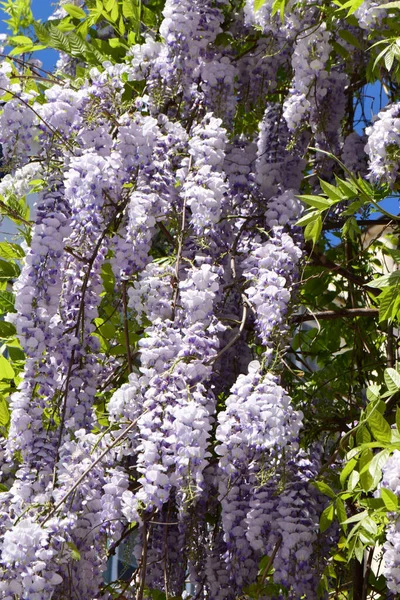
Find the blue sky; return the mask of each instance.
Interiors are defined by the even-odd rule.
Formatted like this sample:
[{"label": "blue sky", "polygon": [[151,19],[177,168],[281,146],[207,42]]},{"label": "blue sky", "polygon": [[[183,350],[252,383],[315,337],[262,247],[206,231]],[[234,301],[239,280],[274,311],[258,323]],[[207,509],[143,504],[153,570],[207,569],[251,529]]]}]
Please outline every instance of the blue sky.
[{"label": "blue sky", "polygon": [[[55,0],[31,0],[31,6],[34,17],[37,20],[43,22],[51,15],[55,8],[56,2]],[[50,71],[54,66],[57,59],[57,52],[50,50],[47,50],[36,53],[35,58],[40,59],[43,63],[43,68]],[[3,22],[8,17],[0,7],[0,33],[8,33],[6,24]]]}]

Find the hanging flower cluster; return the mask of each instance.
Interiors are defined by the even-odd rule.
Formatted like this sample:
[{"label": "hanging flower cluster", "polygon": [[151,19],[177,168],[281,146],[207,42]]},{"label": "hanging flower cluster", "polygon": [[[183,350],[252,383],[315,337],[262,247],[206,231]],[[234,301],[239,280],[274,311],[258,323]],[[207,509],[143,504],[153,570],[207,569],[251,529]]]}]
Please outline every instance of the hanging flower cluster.
[{"label": "hanging flower cluster", "polygon": [[387,183],[392,187],[394,186],[398,177],[399,162],[400,134],[400,104],[397,103],[389,106],[378,114],[373,124],[365,130],[368,137],[367,144],[365,150],[369,156],[369,175],[372,181],[382,181]]},{"label": "hanging flower cluster", "polygon": [[[225,0],[166,0],[158,32],[148,30],[141,43],[131,44],[123,64],[107,62],[86,72],[79,86],[62,74],[63,60],[58,65],[59,79],[40,93],[26,86],[17,69],[4,60],[0,69],[0,90],[13,90],[0,115],[0,141],[9,174],[0,182],[0,194],[19,197],[41,181],[22,270],[14,285],[16,312],[9,315],[27,360],[18,387],[10,399],[11,422],[2,449],[5,461],[1,477],[8,490],[0,494],[0,600],[90,600],[151,597],[154,589],[179,598],[189,581],[198,599],[234,600],[256,581],[261,559],[271,556],[271,598],[313,599],[328,557],[316,532],[324,504],[310,483],[319,470],[320,456],[299,450],[303,416],[286,391],[280,363],[304,253],[302,238],[296,223],[303,211],[299,197],[309,139],[318,146],[342,148],[344,162],[362,171],[363,158],[351,156],[360,141],[353,132],[343,144],[341,129],[348,75],[330,66],[331,34],[314,5],[294,9],[282,24],[269,1],[257,12],[252,0],[233,16]],[[398,105],[383,112],[367,132],[371,177],[394,183],[397,177]],[[127,581],[103,581],[107,560],[128,540],[133,548],[129,561],[133,572]],[[225,41],[255,36],[246,50]],[[240,129],[237,116],[248,111],[256,117]],[[72,6],[62,1],[53,18],[61,19]],[[391,527],[387,544],[395,544],[396,531]],[[76,67],[73,58],[64,65],[69,73]]]}]

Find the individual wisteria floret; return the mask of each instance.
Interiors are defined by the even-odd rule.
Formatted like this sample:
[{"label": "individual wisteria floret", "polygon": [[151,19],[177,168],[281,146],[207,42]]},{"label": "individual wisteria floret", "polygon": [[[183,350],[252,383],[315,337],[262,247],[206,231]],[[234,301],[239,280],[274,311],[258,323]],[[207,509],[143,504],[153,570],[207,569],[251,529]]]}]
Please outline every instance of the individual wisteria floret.
[{"label": "individual wisteria floret", "polygon": [[365,150],[369,157],[369,176],[372,181],[377,182],[386,182],[393,188],[397,181],[399,169],[400,143],[400,103],[391,104],[377,115],[372,126],[366,128],[365,132],[368,138]]}]

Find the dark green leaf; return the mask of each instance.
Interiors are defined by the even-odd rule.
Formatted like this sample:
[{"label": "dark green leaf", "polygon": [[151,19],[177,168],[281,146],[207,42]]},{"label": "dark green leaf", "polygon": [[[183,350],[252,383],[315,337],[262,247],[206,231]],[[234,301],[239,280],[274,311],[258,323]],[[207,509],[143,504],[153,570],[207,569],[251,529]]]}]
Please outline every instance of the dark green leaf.
[{"label": "dark green leaf", "polygon": [[347,526],[344,522],[346,521],[347,517],[346,511],[345,509],[345,505],[342,499],[341,498],[337,498],[335,504],[337,518],[344,532],[348,531],[347,530]]},{"label": "dark green leaf", "polygon": [[68,37],[55,26],[51,24],[49,28],[50,38],[50,43],[54,48],[66,53],[69,54],[71,50],[69,42]]},{"label": "dark green leaf", "polygon": [[313,484],[319,491],[332,499],[334,499],[336,496],[335,492],[331,489],[329,485],[322,481],[314,481]]},{"label": "dark green leaf", "polygon": [[14,325],[5,321],[0,321],[0,339],[5,339],[13,337],[16,335],[16,329]]},{"label": "dark green leaf", "polygon": [[13,293],[5,290],[1,290],[0,293],[0,312],[5,313],[10,313],[15,312],[14,304],[15,302],[15,298]]},{"label": "dark green leaf", "polygon": [[322,512],[320,519],[320,530],[322,533],[328,529],[332,523],[334,518],[334,506],[335,505],[331,504]]},{"label": "dark green leaf", "polygon": [[354,35],[348,30],[347,29],[345,30],[341,30],[338,32],[340,37],[344,40],[351,44],[353,46],[359,49],[362,49],[362,46],[358,38]]},{"label": "dark green leaf", "polygon": [[10,281],[15,278],[19,276],[20,272],[20,269],[17,264],[8,262],[4,260],[0,259],[0,281]]}]

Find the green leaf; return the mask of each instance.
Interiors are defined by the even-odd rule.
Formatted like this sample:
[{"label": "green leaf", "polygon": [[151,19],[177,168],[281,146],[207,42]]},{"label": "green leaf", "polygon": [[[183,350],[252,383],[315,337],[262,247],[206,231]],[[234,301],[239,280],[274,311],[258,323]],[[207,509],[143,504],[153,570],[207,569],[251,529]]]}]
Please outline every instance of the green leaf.
[{"label": "green leaf", "polygon": [[380,491],[382,500],[384,501],[385,507],[386,507],[388,511],[393,512],[398,510],[398,499],[397,495],[393,493],[394,492],[390,490],[385,488],[381,488]]},{"label": "green leaf", "polygon": [[15,298],[13,293],[5,290],[1,290],[0,293],[0,312],[5,313],[11,313],[16,312],[14,305],[15,303]]},{"label": "green leaf", "polygon": [[348,30],[340,30],[338,33],[341,38],[353,46],[359,49],[362,49],[362,46],[358,38],[354,35]]},{"label": "green leaf", "polygon": [[298,198],[308,205],[314,207],[318,209],[327,209],[331,206],[332,202],[328,199],[321,196],[305,195],[300,195],[302,196],[297,196]]},{"label": "green leaf", "polygon": [[390,46],[388,50],[385,55],[384,60],[385,66],[388,71],[390,71],[393,65],[395,54],[393,50],[393,46]]},{"label": "green leaf", "polygon": [[392,8],[396,9],[400,9],[400,1],[394,1],[392,2],[387,3],[380,5],[379,4],[379,8],[386,8],[390,9]]},{"label": "green leaf", "polygon": [[396,426],[399,433],[400,433],[400,409],[398,406],[396,409]]},{"label": "green leaf", "polygon": [[391,439],[391,429],[389,424],[384,418],[381,413],[375,410],[368,416],[367,421],[368,425],[373,436],[377,441],[386,443],[390,443]]},{"label": "green leaf", "polygon": [[373,476],[369,473],[369,467],[371,462],[373,458],[373,454],[370,449],[366,449],[361,452],[359,459],[360,482],[361,486],[365,492],[367,492],[372,489],[374,482]]},{"label": "green leaf", "polygon": [[380,392],[381,386],[376,384],[371,384],[367,389],[366,396],[367,394],[367,399],[371,402],[375,401],[380,399]]},{"label": "green leaf", "polygon": [[[142,13],[141,18],[144,25],[150,28],[156,28],[158,23],[157,16],[154,12],[142,4]],[[139,20],[139,16],[138,14],[137,20]]]},{"label": "green leaf", "polygon": [[377,299],[379,302],[379,323],[386,321],[392,322],[396,317],[400,304],[400,296],[398,286],[392,286],[384,289],[378,297]]},{"label": "green leaf", "polygon": [[373,70],[375,69],[378,63],[385,55],[389,50],[390,48],[389,44],[387,47],[382,50],[375,60],[373,66]]},{"label": "green leaf", "polygon": [[6,242],[0,242],[0,257],[8,259],[20,259],[24,257],[25,253],[21,246],[17,244]]},{"label": "green leaf", "polygon": [[369,533],[374,536],[377,534],[377,525],[373,519],[369,516],[368,516],[362,521],[361,525],[363,529]]},{"label": "green leaf", "polygon": [[70,47],[68,37],[62,32],[58,28],[51,24],[49,28],[50,38],[50,44],[52,44],[54,48],[66,53],[69,54],[71,50]]},{"label": "green leaf", "polygon": [[6,339],[14,337],[16,334],[16,329],[14,325],[5,321],[0,321],[0,339]]},{"label": "green leaf", "polygon": [[332,499],[335,499],[336,495],[334,491],[331,489],[329,485],[322,481],[314,481],[313,484],[320,492],[329,497]]},{"label": "green leaf", "polygon": [[115,23],[117,22],[119,15],[119,6],[118,2],[114,2],[110,14],[111,20]]},{"label": "green leaf", "polygon": [[[30,44],[32,45],[18,46],[14,47],[9,53],[9,56],[17,56],[21,54],[29,53],[33,51],[34,47],[33,43]],[[42,47],[40,47],[36,49],[45,49]]]},{"label": "green leaf", "polygon": [[8,404],[6,400],[3,396],[0,396],[0,426],[5,427],[7,427],[9,423],[10,419],[10,415],[8,407]]},{"label": "green leaf", "polygon": [[341,10],[347,8],[349,9],[347,15],[348,16],[352,14],[363,4],[364,0],[349,0],[343,4],[338,10]]},{"label": "green leaf", "polygon": [[256,11],[258,10],[265,4],[266,0],[254,0],[254,10]]},{"label": "green leaf", "polygon": [[140,13],[139,6],[131,0],[123,0],[122,7],[122,13],[125,18],[133,20],[138,22],[140,18]]},{"label": "green leaf", "polygon": [[68,36],[69,43],[71,54],[76,56],[83,55],[88,48],[88,44],[84,41],[82,40],[80,36],[74,33],[70,33]]},{"label": "green leaf", "polygon": [[330,526],[332,524],[334,517],[335,509],[334,511],[334,506],[335,505],[331,504],[329,506],[325,508],[321,515],[320,520],[320,529],[321,533],[325,532]]},{"label": "green leaf", "polygon": [[70,550],[70,555],[73,560],[78,561],[81,559],[81,556],[79,551],[75,544],[72,542],[67,542],[66,544],[67,546]]},{"label": "green leaf", "polygon": [[331,204],[334,203],[338,202],[343,200],[339,190],[336,187],[331,184],[320,179],[319,178],[320,185],[323,191],[328,197],[331,201]]},{"label": "green leaf", "polygon": [[0,380],[7,379],[13,379],[15,375],[15,371],[14,370],[7,359],[2,355],[0,355]]},{"label": "green leaf", "polygon": [[344,199],[351,199],[357,196],[358,195],[358,191],[356,185],[352,182],[347,180],[343,180],[337,176],[335,175],[336,182],[339,189]]},{"label": "green leaf", "polygon": [[357,523],[368,517],[368,512],[369,511],[365,510],[360,513],[358,513],[350,517],[343,522],[343,524],[348,524]]},{"label": "green leaf", "polygon": [[351,217],[346,220],[342,228],[342,233],[343,237],[352,240],[354,243],[361,235],[361,231],[359,226],[355,217]]},{"label": "green leaf", "polygon": [[375,455],[371,462],[369,470],[374,480],[374,488],[376,488],[382,477],[382,468],[387,461],[390,455],[390,451],[386,449]]},{"label": "green leaf", "polygon": [[392,394],[397,392],[400,388],[400,375],[397,370],[396,370],[392,368],[387,368],[384,372],[384,378],[389,392],[393,393]]},{"label": "green leaf", "polygon": [[360,475],[358,471],[353,470],[350,475],[350,476],[348,480],[347,489],[352,492],[357,485],[359,481],[360,477]]},{"label": "green leaf", "polygon": [[383,288],[391,286],[397,286],[400,282],[400,270],[396,270],[390,274],[385,275],[377,278],[367,283],[368,287],[377,288]]},{"label": "green leaf", "polygon": [[364,547],[361,542],[357,542],[354,548],[354,552],[355,556],[359,563],[362,563],[364,556]]},{"label": "green leaf", "polygon": [[303,216],[296,222],[296,225],[300,226],[304,226],[314,221],[320,214],[321,213],[317,210],[313,210],[313,211],[308,212]]},{"label": "green leaf", "polygon": [[38,22],[34,22],[33,27],[34,25],[34,30],[37,37],[40,42],[45,45],[48,45],[50,40],[50,34],[47,28],[43,24]]},{"label": "green leaf", "polygon": [[71,4],[63,4],[62,7],[70,16],[80,19],[83,19],[87,17],[87,15],[83,9],[75,5]]},{"label": "green leaf", "polygon": [[345,483],[345,482],[356,466],[358,461],[354,458],[351,458],[346,464],[340,474],[340,481],[343,488]]},{"label": "green leaf", "polygon": [[26,36],[22,35],[12,36],[8,41],[12,44],[21,45],[28,45],[33,44],[33,40]]},{"label": "green leaf", "polygon": [[337,53],[340,56],[344,59],[348,61],[350,54],[346,48],[345,48],[334,40],[333,39],[330,43],[332,47]]},{"label": "green leaf", "polygon": [[344,60],[348,60],[350,55],[350,54],[346,48],[345,48],[340,44],[334,40],[333,39],[330,43],[332,47]]},{"label": "green leaf", "polygon": [[367,443],[371,441],[371,436],[366,426],[360,426],[357,428],[356,435],[356,441],[357,445],[361,445]]},{"label": "green leaf", "polygon": [[11,263],[4,260],[0,259],[0,281],[10,281],[14,278],[18,277],[20,273],[20,268],[15,263]]},{"label": "green leaf", "polygon": [[304,238],[313,242],[314,246],[319,238],[322,231],[322,219],[320,215],[319,215],[313,222],[308,224],[305,228],[304,233]]},{"label": "green leaf", "polygon": [[347,516],[345,508],[345,504],[341,498],[337,498],[335,504],[337,518],[341,527],[346,534],[347,529],[347,525],[345,523]]}]

